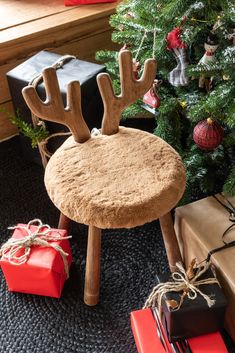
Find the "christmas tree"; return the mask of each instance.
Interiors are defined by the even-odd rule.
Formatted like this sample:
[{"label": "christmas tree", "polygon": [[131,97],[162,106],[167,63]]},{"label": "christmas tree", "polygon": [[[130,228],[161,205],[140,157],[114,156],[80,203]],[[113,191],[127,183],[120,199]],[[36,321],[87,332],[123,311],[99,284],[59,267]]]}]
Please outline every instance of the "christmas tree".
[{"label": "christmas tree", "polygon": [[[153,114],[156,120],[156,127],[153,133],[166,141],[180,153],[186,168],[187,178],[187,186],[183,202],[189,201],[196,189],[202,194],[211,194],[221,188],[226,194],[235,195],[235,77],[235,6],[233,1],[219,0],[205,0],[201,1],[183,0],[128,0],[123,2],[118,6],[116,14],[111,17],[110,22],[114,29],[112,38],[114,42],[120,44],[120,50],[127,48],[133,52],[133,69],[136,80],[141,73],[144,61],[150,57],[155,57],[158,64],[156,76],[153,86],[147,94],[124,112],[123,119],[137,115]],[[97,53],[97,59],[105,63],[108,71],[114,80],[116,93],[120,91],[117,52],[102,51]]]}]

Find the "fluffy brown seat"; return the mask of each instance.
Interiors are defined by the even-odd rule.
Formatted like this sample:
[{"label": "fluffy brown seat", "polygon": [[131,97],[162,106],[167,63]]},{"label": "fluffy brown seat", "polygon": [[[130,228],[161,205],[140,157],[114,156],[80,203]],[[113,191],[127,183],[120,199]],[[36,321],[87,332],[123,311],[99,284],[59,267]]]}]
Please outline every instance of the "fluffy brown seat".
[{"label": "fluffy brown seat", "polygon": [[46,167],[45,182],[48,194],[53,202],[61,212],[71,219],[77,222],[102,228],[129,228],[149,222],[158,218],[170,211],[177,203],[183,194],[185,186],[185,172],[179,155],[163,140],[151,134],[135,129],[120,127],[119,132],[113,135],[102,135],[94,136],[84,143],[76,143],[73,137],[68,138],[65,142],[54,154]]}]

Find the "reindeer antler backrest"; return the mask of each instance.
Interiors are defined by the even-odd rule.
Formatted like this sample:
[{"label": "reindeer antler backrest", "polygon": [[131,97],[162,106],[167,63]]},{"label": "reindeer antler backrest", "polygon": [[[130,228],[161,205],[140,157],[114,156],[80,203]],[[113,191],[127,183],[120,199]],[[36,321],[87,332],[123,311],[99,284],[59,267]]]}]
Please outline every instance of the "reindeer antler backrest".
[{"label": "reindeer antler backrest", "polygon": [[55,68],[46,68],[43,72],[43,79],[45,86],[47,100],[44,102],[40,99],[34,87],[29,85],[22,90],[22,93],[27,104],[31,111],[39,118],[63,124],[67,126],[71,131],[76,141],[82,143],[90,138],[90,132],[82,115],[81,104],[81,94],[80,83],[77,81],[70,82],[68,86],[67,97],[67,106],[65,109],[63,103],[56,73]]},{"label": "reindeer antler backrest", "polygon": [[[44,102],[40,99],[34,87],[30,86],[25,87],[22,92],[25,100],[31,111],[39,118],[63,124],[67,126],[71,131],[76,142],[82,143],[90,138],[90,132],[82,115],[81,102],[81,91],[79,81],[69,82],[67,94],[67,108],[64,107],[55,70],[52,68],[48,68],[43,71],[43,78],[47,97]],[[151,86],[156,74],[156,63],[155,59],[150,59],[146,60],[141,78],[137,81],[134,77],[132,66],[132,55],[128,50],[124,50],[119,53],[120,78],[121,84],[121,93],[118,97],[114,93],[111,79],[107,73],[102,73],[97,76],[97,81],[104,105],[104,113],[102,123],[102,133],[109,135],[114,134],[118,132],[121,115],[122,111],[128,106],[144,95]]]},{"label": "reindeer antler backrest", "polygon": [[99,74],[97,77],[97,81],[104,105],[104,113],[102,123],[102,134],[112,135],[118,132],[122,111],[128,106],[144,95],[150,88],[156,75],[156,63],[155,59],[149,59],[145,61],[143,73],[140,79],[136,80],[134,77],[132,56],[131,52],[127,50],[124,50],[119,52],[119,64],[121,88],[121,93],[118,97],[114,93],[112,83],[109,75],[105,73]]}]

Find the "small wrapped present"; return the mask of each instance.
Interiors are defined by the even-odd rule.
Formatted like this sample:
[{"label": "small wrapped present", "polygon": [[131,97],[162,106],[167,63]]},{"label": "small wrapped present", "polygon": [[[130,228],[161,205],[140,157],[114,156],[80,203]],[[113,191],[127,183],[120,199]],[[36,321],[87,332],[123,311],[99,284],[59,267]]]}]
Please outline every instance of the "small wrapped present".
[{"label": "small wrapped present", "polygon": [[[196,257],[198,261],[203,261],[213,249],[218,248],[225,245],[225,242],[229,243],[235,239],[235,227],[232,227],[230,231],[222,238],[224,232],[234,224],[232,214],[229,210],[231,208],[221,195],[215,195],[223,204],[227,204],[227,209],[212,196],[208,197],[177,208],[175,215],[175,230],[181,250],[183,259],[187,267],[192,258]],[[225,317],[225,328],[235,342],[235,272],[234,268],[235,246],[231,246],[215,253],[211,257],[211,261],[216,271],[216,275],[222,287],[228,302]],[[227,200],[235,206],[235,197],[229,197]]]},{"label": "small wrapped present", "polygon": [[153,307],[157,306],[159,313],[161,313],[161,320],[170,342],[175,342],[179,340],[206,334],[222,330],[227,302],[218,281],[209,267],[207,263],[203,265],[195,267],[195,259],[186,271],[180,263],[177,263],[177,271],[170,275],[161,275],[157,276],[158,285],[154,288],[145,305],[147,307]]},{"label": "small wrapped present", "polygon": [[[81,86],[81,96],[82,114],[90,130],[95,127],[100,129],[103,112],[103,105],[96,79],[97,74],[107,71],[104,66],[78,59],[71,55],[61,55],[47,51],[41,51],[8,72],[7,77],[8,83],[12,98],[14,108],[16,112],[19,111],[19,116],[25,123],[32,123],[33,118],[29,109],[21,93],[23,88],[30,84],[34,84],[41,99],[45,101],[46,97],[44,83],[39,78],[45,68],[50,67],[54,67],[58,78],[62,99],[65,106],[67,105],[67,90],[69,82],[74,81],[79,81]],[[50,139],[43,149],[45,154],[49,154],[54,153],[57,148],[61,145],[68,136],[63,135],[69,131],[67,127],[58,123],[46,122],[41,120],[35,125],[45,126],[50,135],[55,137]],[[38,150],[32,148],[30,139],[20,133],[20,143],[22,152],[25,159],[31,162],[42,163],[40,154]]]},{"label": "small wrapped present", "polygon": [[4,274],[8,287],[9,291],[19,292],[54,297],[59,298],[61,294],[65,280],[69,277],[69,270],[72,260],[70,247],[68,239],[72,237],[68,236],[66,230],[51,229],[48,225],[43,225],[41,221],[36,219],[26,224],[19,224],[14,227],[9,227],[14,230],[12,237],[1,247],[0,252],[1,256],[0,265]]},{"label": "small wrapped present", "polygon": [[228,352],[223,340],[219,332],[209,334],[192,338],[189,339],[183,342],[178,342],[175,344],[171,344],[169,341],[168,342],[161,325],[161,332],[159,332],[159,326],[156,321],[156,317],[151,309],[144,309],[131,312],[131,324],[134,337],[138,352],[139,353],[162,353],[166,352],[170,353],[181,352],[204,353],[208,352],[219,353],[224,353]]}]

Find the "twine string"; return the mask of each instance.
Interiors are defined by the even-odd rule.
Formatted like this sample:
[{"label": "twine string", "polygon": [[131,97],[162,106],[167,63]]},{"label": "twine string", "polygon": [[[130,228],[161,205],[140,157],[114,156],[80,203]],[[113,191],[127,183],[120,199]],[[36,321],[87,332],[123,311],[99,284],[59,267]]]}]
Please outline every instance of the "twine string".
[{"label": "twine string", "polygon": [[[33,246],[49,247],[55,249],[61,256],[64,264],[64,268],[67,278],[69,277],[69,270],[67,258],[69,254],[64,251],[60,245],[56,244],[50,242],[53,242],[72,238],[70,237],[72,236],[62,237],[58,230],[53,229],[47,224],[43,224],[40,219],[35,219],[30,221],[26,226],[18,225],[7,228],[12,230],[19,229],[25,231],[27,235],[22,238],[11,238],[5,243],[1,246],[0,250],[0,254],[2,258],[8,260],[12,264],[18,266],[26,263],[30,255],[32,247]],[[34,231],[30,229],[31,224],[37,226]]]},{"label": "twine string", "polygon": [[206,300],[208,307],[215,305],[215,300],[210,298],[210,297],[201,291],[198,287],[202,285],[219,283],[215,277],[203,279],[200,280],[199,277],[206,272],[209,267],[209,263],[206,263],[197,268],[197,272],[195,276],[191,279],[189,279],[185,269],[183,268],[182,264],[178,262],[176,265],[178,271],[172,273],[172,281],[161,283],[154,287],[148,298],[145,303],[144,308],[153,307],[157,306],[160,313],[161,309],[162,301],[164,295],[169,292],[184,292],[181,296],[180,301],[175,309],[173,308],[174,311],[179,310],[186,296],[191,300],[195,300],[199,294]]},{"label": "twine string", "polygon": [[[72,59],[76,59],[76,57],[72,55],[64,55],[56,60],[50,67],[56,69],[62,68],[65,62],[70,60]],[[40,73],[34,77],[29,83],[29,85],[32,85],[36,88],[38,84],[39,84],[42,79],[43,76],[42,73]]]},{"label": "twine string", "polygon": [[138,48],[137,48],[134,60],[137,61],[137,59],[139,55],[140,51],[142,48],[142,47],[147,35],[147,31],[145,30]]},{"label": "twine string", "polygon": [[38,144],[46,157],[49,158],[51,157],[53,153],[48,150],[47,145],[48,141],[53,138],[60,136],[70,136],[71,134],[71,132],[57,132],[59,133],[55,133],[51,134],[46,138],[38,143]]},{"label": "twine string", "polygon": [[156,33],[157,31],[155,26],[153,33],[153,44],[152,53],[152,57],[155,58],[155,54],[156,42]]}]

